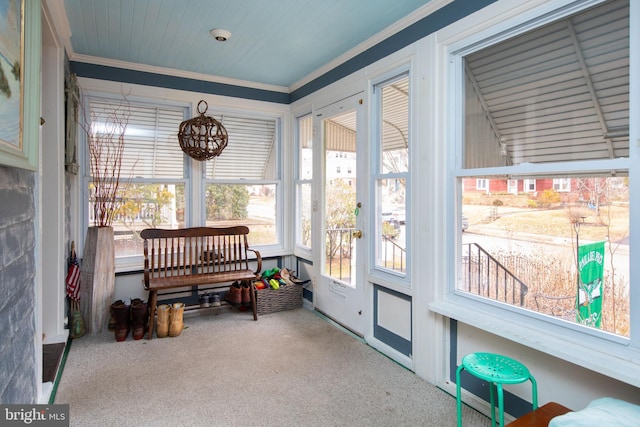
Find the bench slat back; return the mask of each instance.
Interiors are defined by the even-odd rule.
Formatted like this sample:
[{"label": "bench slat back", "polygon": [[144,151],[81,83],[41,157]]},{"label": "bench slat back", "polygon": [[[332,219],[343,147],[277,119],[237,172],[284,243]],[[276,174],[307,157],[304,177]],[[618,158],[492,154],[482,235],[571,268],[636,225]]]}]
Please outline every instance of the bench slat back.
[{"label": "bench slat back", "polygon": [[247,234],[250,230],[245,226],[222,228],[199,227],[184,229],[167,230],[163,229],[146,229],[141,232],[141,236],[144,240],[144,248],[145,270],[149,272],[150,278],[172,277],[214,273],[230,272],[249,269]]}]

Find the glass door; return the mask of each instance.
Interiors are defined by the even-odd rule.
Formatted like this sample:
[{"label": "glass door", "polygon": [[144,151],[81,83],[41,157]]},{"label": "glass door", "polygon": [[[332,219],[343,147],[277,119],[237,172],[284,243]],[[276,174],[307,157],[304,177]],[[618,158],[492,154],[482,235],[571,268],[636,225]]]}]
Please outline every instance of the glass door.
[{"label": "glass door", "polygon": [[368,236],[364,235],[366,210],[363,205],[367,176],[362,130],[359,123],[363,111],[362,96],[354,96],[319,110],[315,117],[315,129],[320,133],[322,152],[322,186],[320,198],[321,227],[319,243],[321,260],[317,268],[319,278],[314,294],[315,308],[360,336],[363,336],[365,323],[363,282],[366,262],[365,245]]}]

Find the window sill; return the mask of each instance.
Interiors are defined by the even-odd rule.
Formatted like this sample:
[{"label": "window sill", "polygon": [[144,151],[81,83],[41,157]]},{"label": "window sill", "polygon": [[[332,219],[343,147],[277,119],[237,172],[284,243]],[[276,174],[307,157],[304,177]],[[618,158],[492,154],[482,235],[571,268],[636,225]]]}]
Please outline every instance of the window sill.
[{"label": "window sill", "polygon": [[451,318],[528,347],[634,386],[640,388],[640,351],[629,346],[629,340],[599,331],[588,333],[570,327],[575,325],[568,322],[568,325],[554,324],[542,317],[536,318],[534,313],[530,317],[517,312],[491,306],[483,302],[471,300],[457,295],[452,295],[443,300],[428,305],[430,310],[446,317]]}]

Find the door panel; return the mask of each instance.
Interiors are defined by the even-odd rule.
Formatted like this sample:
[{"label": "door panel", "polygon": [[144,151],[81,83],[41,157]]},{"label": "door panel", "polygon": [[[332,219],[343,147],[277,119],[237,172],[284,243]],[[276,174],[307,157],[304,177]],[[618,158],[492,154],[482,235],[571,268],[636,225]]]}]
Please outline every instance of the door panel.
[{"label": "door panel", "polygon": [[366,171],[363,162],[367,158],[362,141],[361,116],[364,110],[361,100],[363,96],[355,96],[323,108],[316,113],[314,126],[320,135],[322,154],[322,182],[320,212],[321,221],[319,242],[321,262],[316,267],[319,279],[314,294],[314,302],[317,309],[347,328],[362,336],[364,332],[364,276],[366,259],[364,245],[368,237],[361,231],[365,229],[365,209],[361,206],[366,186]]}]

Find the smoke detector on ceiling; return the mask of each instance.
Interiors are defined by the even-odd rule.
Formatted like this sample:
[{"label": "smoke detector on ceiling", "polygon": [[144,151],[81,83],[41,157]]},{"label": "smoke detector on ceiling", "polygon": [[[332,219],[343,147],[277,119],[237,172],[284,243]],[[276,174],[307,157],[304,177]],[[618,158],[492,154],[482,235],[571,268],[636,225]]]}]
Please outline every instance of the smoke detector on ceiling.
[{"label": "smoke detector on ceiling", "polygon": [[212,29],[210,32],[214,39],[218,41],[223,42],[227,40],[231,37],[231,32],[227,30],[221,29]]}]

